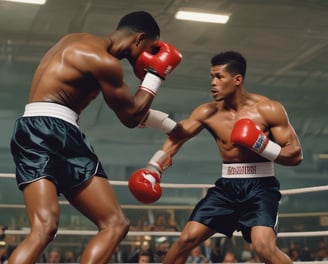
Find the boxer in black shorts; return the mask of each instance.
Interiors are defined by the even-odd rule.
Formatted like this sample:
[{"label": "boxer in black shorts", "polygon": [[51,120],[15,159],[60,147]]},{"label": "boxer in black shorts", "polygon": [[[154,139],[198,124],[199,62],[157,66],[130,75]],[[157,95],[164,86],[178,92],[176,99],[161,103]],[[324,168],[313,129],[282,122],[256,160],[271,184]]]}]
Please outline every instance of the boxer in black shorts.
[{"label": "boxer in black shorts", "polygon": [[[11,144],[11,149],[15,160],[17,164],[16,169],[16,177],[19,188],[23,190],[26,185],[42,178],[52,181],[56,186],[59,193],[66,193],[79,186],[95,175],[101,177],[108,178],[92,147],[81,130],[79,129],[77,121],[77,114],[64,106],[52,103],[32,103],[27,105],[23,117],[17,121]],[[58,117],[48,116],[34,116],[32,111],[45,112],[44,108],[53,113]],[[64,117],[68,119],[67,121],[60,119]]]},{"label": "boxer in black shorts", "polygon": [[[278,215],[278,208],[281,195],[279,191],[280,185],[277,179],[271,175],[266,177],[246,178],[247,179],[235,178],[220,178],[216,181],[215,186],[209,189],[205,197],[197,204],[188,221],[195,221],[204,224],[219,233],[224,234],[229,237],[232,237],[233,232],[237,230],[242,232],[243,237],[247,242],[251,243],[251,226],[266,226],[271,228],[277,233]],[[257,215],[256,219],[253,215]]]},{"label": "boxer in black shorts", "polygon": [[[9,264],[34,264],[57,232],[59,219],[59,209],[58,194],[62,193],[70,203],[96,225],[99,232],[89,241],[79,259],[80,263],[96,264],[107,263],[120,242],[128,232],[129,222],[124,215],[100,162],[78,124],[79,115],[89,104],[94,99],[101,93],[106,103],[124,125],[130,128],[136,127],[148,116],[153,99],[163,80],[180,63],[181,55],[174,46],[159,40],[160,30],[157,23],[149,13],[140,11],[127,14],[120,20],[116,29],[109,35],[102,37],[84,33],[74,33],[66,35],[45,54],[36,70],[32,81],[29,98],[23,116],[17,120],[11,142],[11,150],[16,166],[17,183],[22,191],[31,227],[30,233],[17,247],[9,257]],[[132,94],[123,79],[123,69],[120,59],[128,59],[141,83],[136,93]]]},{"label": "boxer in black shorts", "polygon": [[153,191],[151,188],[141,188],[137,185],[145,185],[145,181],[134,181],[144,174],[152,175],[156,180],[155,187],[159,190],[161,174],[171,163],[171,157],[177,153],[184,143],[206,129],[211,133],[220,152],[223,163],[222,170],[222,177],[216,181],[215,187],[209,189],[206,196],[197,204],[192,213],[178,240],[171,246],[164,259],[163,264],[177,264],[184,263],[194,247],[207,239],[217,232],[222,233],[230,237],[235,230],[241,230],[245,239],[252,244],[253,248],[265,263],[276,264],[288,264],[292,263],[291,259],[276,246],[276,233],[278,206],[281,197],[279,182],[274,176],[273,162],[288,166],[297,166],[302,160],[302,150],[297,136],[290,122],[283,106],[278,102],[261,95],[247,92],[244,87],[244,81],[246,70],[246,59],[239,53],[232,50],[215,55],[212,59],[211,76],[212,76],[211,91],[214,101],[202,104],[195,109],[187,119],[180,121],[176,128],[172,131],[160,150],[150,159],[146,169],[139,170],[131,176],[132,194],[135,189],[145,190],[144,197]]}]

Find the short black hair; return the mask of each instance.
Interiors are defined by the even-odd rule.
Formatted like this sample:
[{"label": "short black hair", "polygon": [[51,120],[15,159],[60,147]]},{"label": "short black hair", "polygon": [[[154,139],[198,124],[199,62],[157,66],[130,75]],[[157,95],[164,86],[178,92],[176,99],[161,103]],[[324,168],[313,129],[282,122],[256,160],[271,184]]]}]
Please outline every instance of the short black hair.
[{"label": "short black hair", "polygon": [[121,19],[118,24],[117,29],[129,28],[130,29],[135,32],[145,32],[145,37],[151,39],[155,39],[160,37],[160,29],[157,23],[153,17],[152,15],[147,12],[143,11],[137,11],[128,14],[121,18]]},{"label": "short black hair", "polygon": [[239,52],[233,51],[227,51],[218,54],[212,57],[211,62],[212,66],[225,65],[228,72],[232,74],[241,74],[245,79],[246,69],[247,65],[246,60]]}]

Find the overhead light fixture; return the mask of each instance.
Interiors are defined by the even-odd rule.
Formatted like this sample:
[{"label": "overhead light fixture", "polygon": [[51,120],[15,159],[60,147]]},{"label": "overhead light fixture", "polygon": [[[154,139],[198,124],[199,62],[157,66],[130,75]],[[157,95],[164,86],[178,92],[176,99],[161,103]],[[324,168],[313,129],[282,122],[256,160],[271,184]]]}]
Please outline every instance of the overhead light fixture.
[{"label": "overhead light fixture", "polygon": [[175,18],[181,20],[185,20],[202,22],[213,23],[214,23],[226,24],[230,17],[229,15],[217,14],[200,12],[184,11],[181,10],[176,13]]},{"label": "overhead light fixture", "polygon": [[323,154],[318,154],[318,158],[321,159],[328,159],[328,154],[321,153]]},{"label": "overhead light fixture", "polygon": [[2,1],[15,2],[19,3],[34,4],[43,5],[45,4],[47,0],[4,0]]}]

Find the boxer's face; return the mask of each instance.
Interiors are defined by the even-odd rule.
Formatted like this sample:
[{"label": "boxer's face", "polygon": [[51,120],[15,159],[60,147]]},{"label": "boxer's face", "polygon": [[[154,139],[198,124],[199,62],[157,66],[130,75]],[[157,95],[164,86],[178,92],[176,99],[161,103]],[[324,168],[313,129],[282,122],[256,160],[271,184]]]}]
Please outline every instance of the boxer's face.
[{"label": "boxer's face", "polygon": [[239,74],[235,75],[233,75],[226,70],[226,65],[217,65],[211,67],[211,75],[212,79],[211,84],[212,88],[211,89],[212,95],[216,102],[217,101],[221,101],[228,97],[229,96],[238,88],[241,83],[240,82],[240,76]]}]

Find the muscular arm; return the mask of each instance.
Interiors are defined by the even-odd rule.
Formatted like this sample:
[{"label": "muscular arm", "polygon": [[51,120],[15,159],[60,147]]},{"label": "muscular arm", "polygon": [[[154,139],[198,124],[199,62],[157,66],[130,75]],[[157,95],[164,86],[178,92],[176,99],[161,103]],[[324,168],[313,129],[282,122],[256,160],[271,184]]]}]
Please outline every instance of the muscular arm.
[{"label": "muscular arm", "polygon": [[179,122],[177,127],[170,133],[168,139],[163,143],[162,150],[171,155],[174,156],[182,146],[185,142],[194,137],[201,132],[201,130],[205,127],[203,122],[209,114],[210,110],[204,105],[203,105],[196,108],[189,117],[188,119],[183,120]]},{"label": "muscular arm", "polygon": [[142,120],[146,114],[153,100],[154,96],[144,91],[139,90],[133,95],[126,84],[123,80],[123,71],[120,62],[116,59],[108,55],[103,59],[101,60],[98,69],[95,73],[95,75],[100,85],[105,100],[107,104],[115,113],[121,122],[126,126],[131,128],[137,126]]},{"label": "muscular arm", "polygon": [[275,162],[282,165],[295,166],[299,164],[303,159],[301,146],[298,138],[292,125],[290,124],[288,116],[284,108],[280,103],[273,101],[269,102],[271,103],[259,107],[259,111],[270,126],[270,136],[272,139],[274,141],[282,147],[280,153]]}]

